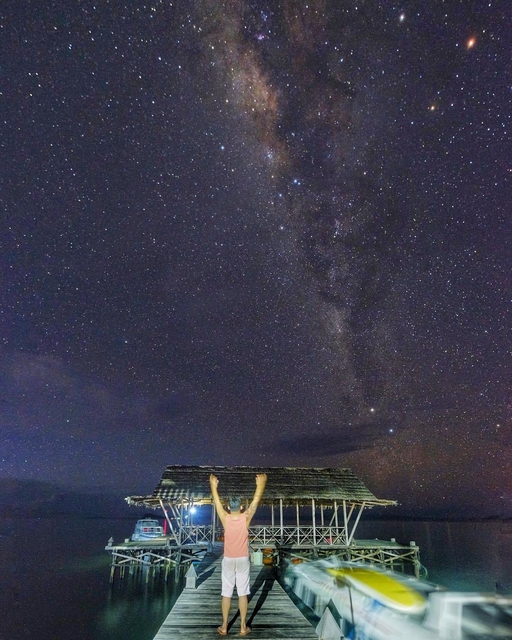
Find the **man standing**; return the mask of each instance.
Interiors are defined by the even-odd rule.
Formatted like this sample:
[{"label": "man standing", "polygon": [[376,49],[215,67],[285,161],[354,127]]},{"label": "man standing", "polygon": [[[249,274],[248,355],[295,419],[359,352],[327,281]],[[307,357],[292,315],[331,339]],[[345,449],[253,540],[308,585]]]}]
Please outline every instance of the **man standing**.
[{"label": "man standing", "polygon": [[248,596],[250,592],[250,565],[248,535],[248,528],[263,494],[267,479],[267,474],[256,474],[256,489],[251,503],[247,511],[241,512],[241,497],[230,497],[228,501],[230,512],[226,511],[223,507],[218,494],[218,479],[213,473],[210,477],[210,483],[213,500],[217,514],[224,528],[224,557],[222,561],[222,625],[216,629],[221,636],[227,635],[228,629],[228,619],[233,591],[236,584],[239,604],[241,627],[240,635],[244,636],[249,634],[252,630],[246,624],[248,604]]}]

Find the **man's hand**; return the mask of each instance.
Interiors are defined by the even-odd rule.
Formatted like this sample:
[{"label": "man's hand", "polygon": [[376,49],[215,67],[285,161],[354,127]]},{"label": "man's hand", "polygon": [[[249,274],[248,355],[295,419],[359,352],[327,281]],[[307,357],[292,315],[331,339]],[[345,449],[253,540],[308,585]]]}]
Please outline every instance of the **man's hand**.
[{"label": "man's hand", "polygon": [[265,487],[267,480],[267,474],[257,474],[256,477],[256,483],[257,487]]},{"label": "man's hand", "polygon": [[218,487],[219,481],[217,477],[213,474],[211,474],[210,477],[210,484],[212,488],[216,488]]}]

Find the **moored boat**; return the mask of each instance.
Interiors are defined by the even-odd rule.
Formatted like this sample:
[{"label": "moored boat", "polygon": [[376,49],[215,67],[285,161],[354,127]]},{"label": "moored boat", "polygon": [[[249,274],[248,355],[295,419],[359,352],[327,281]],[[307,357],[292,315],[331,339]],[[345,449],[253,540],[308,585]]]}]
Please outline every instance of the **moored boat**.
[{"label": "moored boat", "polygon": [[145,517],[137,521],[134,532],[131,537],[131,541],[138,541],[152,539],[164,536],[164,528],[160,525],[158,520],[152,517]]},{"label": "moored boat", "polygon": [[512,596],[494,594],[450,592],[437,585],[360,563],[344,562],[333,556],[328,559],[289,565],[284,574],[285,582],[305,604],[321,619],[327,609],[333,607],[337,610],[339,619],[338,628],[343,637],[362,638],[369,640],[470,640],[490,638],[512,639]]}]

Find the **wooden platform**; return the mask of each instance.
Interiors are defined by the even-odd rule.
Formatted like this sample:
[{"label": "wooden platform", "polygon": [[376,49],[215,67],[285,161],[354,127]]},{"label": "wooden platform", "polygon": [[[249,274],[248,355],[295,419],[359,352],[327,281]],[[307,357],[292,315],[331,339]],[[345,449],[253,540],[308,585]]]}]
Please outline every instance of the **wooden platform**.
[{"label": "wooden platform", "polygon": [[[196,568],[198,576],[195,589],[185,588],[153,640],[200,640],[220,638],[216,630],[221,623],[221,558],[219,550],[207,555]],[[251,594],[249,602],[247,624],[253,629],[248,637],[261,640],[319,640],[315,630],[294,604],[275,578],[272,568],[251,565]],[[231,605],[228,637],[239,637],[240,628],[236,593]]]}]

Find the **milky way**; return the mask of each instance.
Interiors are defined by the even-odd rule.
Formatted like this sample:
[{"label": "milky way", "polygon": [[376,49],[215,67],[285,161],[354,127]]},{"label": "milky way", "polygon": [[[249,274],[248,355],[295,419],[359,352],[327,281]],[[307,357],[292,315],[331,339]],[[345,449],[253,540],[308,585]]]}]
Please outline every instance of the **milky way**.
[{"label": "milky way", "polygon": [[373,107],[390,99],[385,80],[378,77],[383,61],[394,59],[382,29],[382,16],[352,10],[350,3],[340,3],[333,9],[312,2],[305,11],[301,3],[285,2],[278,9],[242,3],[217,4],[215,15],[203,4],[201,28],[211,59],[221,66],[220,83],[224,85],[227,101],[231,101],[255,125],[251,131],[261,145],[260,154],[268,157],[276,190],[281,189],[280,212],[293,232],[300,258],[309,272],[330,348],[335,352],[336,365],[332,373],[340,397],[337,421],[358,420],[363,408],[397,401],[404,382],[390,362],[396,354],[395,337],[383,313],[394,276],[400,264],[399,229],[404,225],[383,186],[378,184],[371,155],[386,120]]}]

